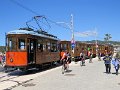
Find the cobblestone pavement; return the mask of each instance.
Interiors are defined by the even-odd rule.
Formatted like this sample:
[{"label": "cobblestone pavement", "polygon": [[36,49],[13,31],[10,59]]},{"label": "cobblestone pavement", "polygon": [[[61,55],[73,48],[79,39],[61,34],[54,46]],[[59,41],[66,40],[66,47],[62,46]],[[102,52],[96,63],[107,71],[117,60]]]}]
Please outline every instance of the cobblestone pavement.
[{"label": "cobblestone pavement", "polygon": [[18,86],[12,89],[13,90],[120,90],[120,72],[118,76],[114,74],[115,71],[113,65],[111,68],[111,74],[106,74],[105,72],[105,68],[104,63],[103,61],[99,61],[95,58],[93,61],[93,63],[88,63],[88,61],[86,61],[86,66],[82,66],[81,68],[79,61],[76,65],[73,61],[71,64],[69,70],[69,72],[67,72],[64,74],[61,73],[61,67],[55,68],[57,69],[52,69],[52,70],[44,74],[42,74],[35,78],[31,81]]}]

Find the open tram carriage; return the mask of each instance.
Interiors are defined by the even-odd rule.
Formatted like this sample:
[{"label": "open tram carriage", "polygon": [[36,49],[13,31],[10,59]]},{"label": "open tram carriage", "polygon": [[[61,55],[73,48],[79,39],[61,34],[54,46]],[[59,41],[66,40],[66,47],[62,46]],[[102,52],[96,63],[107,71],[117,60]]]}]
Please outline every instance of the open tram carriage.
[{"label": "open tram carriage", "polygon": [[27,70],[27,69],[35,67],[35,68],[39,68],[44,65],[47,64],[54,64],[52,63],[60,60],[59,49],[58,50],[59,46],[58,44],[59,40],[57,37],[47,33],[48,32],[42,31],[34,31],[33,29],[29,28],[21,28],[21,29],[8,32],[6,36],[6,50],[7,48],[6,55],[6,67],[12,67],[17,68],[23,70]]}]

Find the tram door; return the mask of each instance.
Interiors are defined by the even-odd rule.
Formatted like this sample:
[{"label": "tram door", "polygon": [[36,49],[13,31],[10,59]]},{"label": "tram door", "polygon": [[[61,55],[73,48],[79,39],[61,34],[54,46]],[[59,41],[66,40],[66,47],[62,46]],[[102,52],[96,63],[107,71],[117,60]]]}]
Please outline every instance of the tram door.
[{"label": "tram door", "polygon": [[36,57],[35,58],[36,54],[36,40],[34,39],[29,39],[28,42],[28,63],[32,64],[35,63]]}]

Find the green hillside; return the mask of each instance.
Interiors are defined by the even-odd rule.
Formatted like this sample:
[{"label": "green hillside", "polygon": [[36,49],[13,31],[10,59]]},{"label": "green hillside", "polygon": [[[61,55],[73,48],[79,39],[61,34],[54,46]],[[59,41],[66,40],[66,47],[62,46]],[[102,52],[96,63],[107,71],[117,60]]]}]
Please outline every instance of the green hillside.
[{"label": "green hillside", "polygon": [[5,46],[0,46],[0,52],[3,52],[4,54],[5,50]]}]

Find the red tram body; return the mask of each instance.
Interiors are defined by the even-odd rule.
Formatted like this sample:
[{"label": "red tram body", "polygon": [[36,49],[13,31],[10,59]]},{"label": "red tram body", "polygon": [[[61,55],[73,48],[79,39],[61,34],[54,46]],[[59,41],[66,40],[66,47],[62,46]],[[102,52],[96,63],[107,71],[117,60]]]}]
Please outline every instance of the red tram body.
[{"label": "red tram body", "polygon": [[60,59],[60,53],[58,48],[59,46],[58,41],[59,43],[59,39],[57,37],[42,31],[41,32],[37,32],[30,30],[27,28],[26,29],[22,29],[13,31],[7,33],[6,38],[7,38],[7,42],[6,49],[7,47],[6,54],[6,67],[13,67],[21,69],[28,69],[34,67],[41,67],[41,65],[49,63],[50,64],[51,64],[56,61],[59,61]]}]

